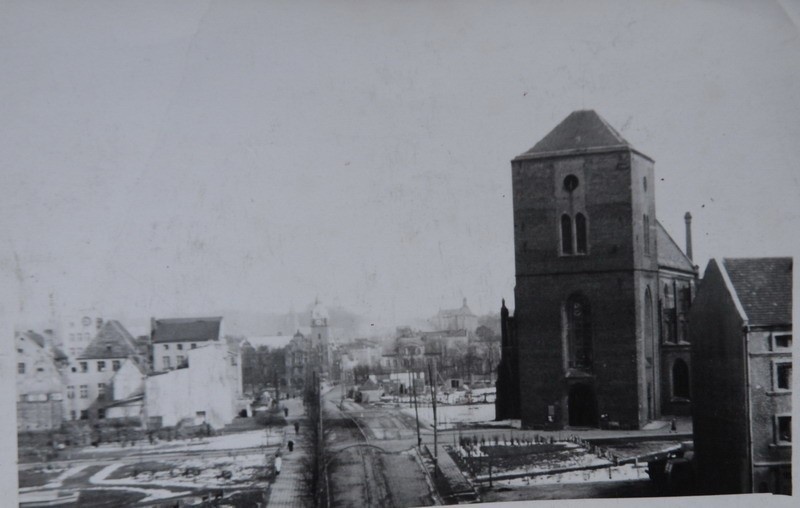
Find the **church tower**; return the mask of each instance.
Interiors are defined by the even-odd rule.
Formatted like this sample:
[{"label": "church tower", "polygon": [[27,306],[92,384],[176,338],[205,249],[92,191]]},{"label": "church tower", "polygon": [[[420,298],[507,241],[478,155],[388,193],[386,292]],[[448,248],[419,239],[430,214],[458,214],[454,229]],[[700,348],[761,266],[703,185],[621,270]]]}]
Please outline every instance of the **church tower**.
[{"label": "church tower", "polygon": [[639,428],[659,415],[659,352],[657,334],[658,262],[657,258],[653,160],[635,149],[594,111],[574,111],[535,146],[512,160],[512,173],[516,279],[514,326],[519,358],[520,405],[523,427],[597,426],[602,414],[623,426]]},{"label": "church tower", "polygon": [[311,312],[311,342],[312,348],[318,356],[322,372],[327,373],[330,369],[330,357],[331,351],[329,341],[330,341],[329,328],[329,316],[327,308],[316,299]]}]

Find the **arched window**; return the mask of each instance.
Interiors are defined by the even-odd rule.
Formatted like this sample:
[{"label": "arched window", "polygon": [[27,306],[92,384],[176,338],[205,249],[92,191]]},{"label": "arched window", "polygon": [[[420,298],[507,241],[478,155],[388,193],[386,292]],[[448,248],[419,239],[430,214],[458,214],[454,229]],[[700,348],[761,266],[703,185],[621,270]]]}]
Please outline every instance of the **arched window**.
[{"label": "arched window", "polygon": [[565,214],[561,216],[561,232],[562,254],[573,254],[572,233],[572,221],[569,215]]},{"label": "arched window", "polygon": [[690,397],[689,369],[685,361],[679,358],[674,361],[672,368],[672,393],[673,397],[677,397],[689,399]]},{"label": "arched window", "polygon": [[653,306],[652,295],[649,287],[647,287],[645,292],[644,311],[645,315],[644,318],[645,340],[645,355],[648,360],[652,362],[655,348],[654,341],[654,327]]},{"label": "arched window", "polygon": [[582,295],[575,294],[568,297],[565,307],[565,320],[568,362],[568,368],[591,370],[592,362],[592,341],[591,318],[591,309],[588,299]]},{"label": "arched window", "polygon": [[577,253],[581,254],[585,254],[587,251],[587,242],[586,219],[584,215],[580,213],[578,213],[575,218],[576,240],[576,249]]}]

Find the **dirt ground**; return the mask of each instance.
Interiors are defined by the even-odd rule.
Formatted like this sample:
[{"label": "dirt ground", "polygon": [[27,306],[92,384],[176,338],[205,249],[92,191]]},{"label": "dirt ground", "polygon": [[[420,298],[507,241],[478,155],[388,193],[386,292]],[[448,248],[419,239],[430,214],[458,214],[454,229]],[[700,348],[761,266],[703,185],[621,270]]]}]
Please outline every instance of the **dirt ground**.
[{"label": "dirt ground", "polygon": [[654,486],[649,480],[638,480],[634,481],[583,483],[570,484],[566,489],[564,485],[557,484],[520,487],[504,487],[482,490],[480,494],[483,502],[506,502],[528,500],[545,500],[591,498],[619,498],[652,497],[658,496]]}]

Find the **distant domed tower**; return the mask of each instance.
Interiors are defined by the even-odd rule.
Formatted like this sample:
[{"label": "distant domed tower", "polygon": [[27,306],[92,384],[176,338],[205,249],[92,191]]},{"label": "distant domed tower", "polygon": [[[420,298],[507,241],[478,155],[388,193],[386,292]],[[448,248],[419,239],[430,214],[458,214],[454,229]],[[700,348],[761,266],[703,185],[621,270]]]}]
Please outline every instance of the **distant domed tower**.
[{"label": "distant domed tower", "polygon": [[311,312],[311,344],[313,349],[316,353],[320,366],[322,372],[326,374],[330,372],[332,350],[330,346],[329,317],[327,308],[316,299]]},{"label": "distant domed tower", "polygon": [[328,324],[329,316],[327,308],[316,299],[311,312],[311,335],[314,346],[321,345],[327,346],[329,338],[329,329]]}]

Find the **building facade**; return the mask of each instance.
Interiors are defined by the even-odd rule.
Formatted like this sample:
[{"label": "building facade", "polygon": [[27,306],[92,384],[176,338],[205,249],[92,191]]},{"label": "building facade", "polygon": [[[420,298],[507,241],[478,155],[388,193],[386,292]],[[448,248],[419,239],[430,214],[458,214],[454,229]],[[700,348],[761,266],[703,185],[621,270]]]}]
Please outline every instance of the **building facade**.
[{"label": "building facade", "polygon": [[219,341],[222,337],[222,317],[211,317],[207,318],[187,318],[151,319],[151,360],[152,370],[157,372],[175,369],[185,365],[188,359],[188,352],[212,341]]},{"label": "building facade", "polygon": [[16,383],[17,397],[17,431],[44,431],[58,429],[63,420],[63,405],[64,389],[63,380],[54,359],[47,348],[43,337],[33,332],[16,333],[15,337],[17,365]]},{"label": "building facade", "polygon": [[679,366],[689,361],[687,341],[666,341],[660,332],[666,291],[683,291],[689,305],[696,278],[696,268],[656,220],[654,160],[634,148],[593,111],[575,111],[530,150],[512,160],[512,174],[516,276],[514,317],[503,326],[511,325],[504,353],[516,366],[503,365],[507,372],[517,372],[519,378],[505,381],[522,387],[518,412],[525,427],[597,426],[601,416],[626,428],[637,428],[673,409],[688,413],[689,395],[677,390],[678,397],[672,397],[671,362],[678,362],[679,374],[686,372]]},{"label": "building facade", "polygon": [[96,336],[84,350],[80,357],[70,363],[69,367],[64,373],[66,392],[64,403],[65,418],[72,420],[103,419],[107,418],[107,406],[114,401],[113,391],[115,383],[127,386],[131,384],[138,385],[128,390],[132,393],[141,389],[146,361],[137,352],[135,339],[117,320],[109,320],[103,324]]},{"label": "building facade", "polygon": [[792,279],[793,263],[792,258],[713,259],[709,262],[690,314],[691,323],[694,444],[698,478],[711,494],[725,494],[763,492],[791,494],[792,356]]},{"label": "building facade", "polygon": [[435,330],[465,330],[473,334],[478,326],[477,317],[468,306],[466,297],[464,297],[461,308],[440,310],[435,317],[430,320],[431,324]]},{"label": "building facade", "polygon": [[219,428],[231,422],[244,407],[242,391],[241,359],[238,351],[225,341],[206,341],[203,345],[187,351],[188,361],[184,367],[152,374],[145,380],[144,411],[148,428],[159,428],[165,426],[174,426],[184,422],[194,425],[207,424],[215,428]]}]

